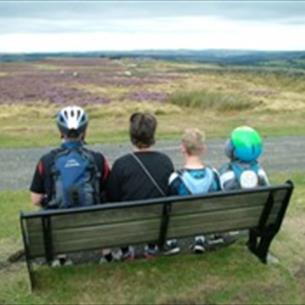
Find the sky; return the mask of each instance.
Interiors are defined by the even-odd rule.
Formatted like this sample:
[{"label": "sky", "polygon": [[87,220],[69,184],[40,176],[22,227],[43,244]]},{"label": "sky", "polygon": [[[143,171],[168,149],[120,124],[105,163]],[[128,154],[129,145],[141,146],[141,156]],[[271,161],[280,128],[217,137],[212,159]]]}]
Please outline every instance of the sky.
[{"label": "sky", "polygon": [[177,1],[123,1],[26,1],[0,0],[0,53],[79,51],[168,49],[233,49],[256,50],[305,50],[305,1],[229,1]]}]

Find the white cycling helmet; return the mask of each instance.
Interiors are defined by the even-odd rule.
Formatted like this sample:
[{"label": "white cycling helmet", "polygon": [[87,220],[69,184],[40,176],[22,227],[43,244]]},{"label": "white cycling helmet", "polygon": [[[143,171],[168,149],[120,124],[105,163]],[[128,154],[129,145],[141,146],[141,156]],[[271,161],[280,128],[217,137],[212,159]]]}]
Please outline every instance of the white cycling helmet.
[{"label": "white cycling helmet", "polygon": [[86,130],[88,123],[88,115],[81,107],[77,106],[69,106],[60,110],[57,115],[56,122],[57,120],[57,125],[62,134],[68,136],[77,136],[84,132]]}]

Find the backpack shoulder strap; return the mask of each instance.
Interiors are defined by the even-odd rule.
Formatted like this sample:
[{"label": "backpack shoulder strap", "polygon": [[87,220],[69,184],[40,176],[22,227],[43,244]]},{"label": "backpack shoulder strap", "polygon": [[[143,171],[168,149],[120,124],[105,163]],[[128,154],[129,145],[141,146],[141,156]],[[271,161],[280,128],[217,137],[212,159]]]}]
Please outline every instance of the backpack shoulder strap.
[{"label": "backpack shoulder strap", "polygon": [[177,170],[176,172],[180,180],[188,194],[189,195],[193,194],[192,193],[192,192],[188,186],[188,183],[184,180],[186,180],[183,175],[187,172],[185,169],[179,169],[181,170]]},{"label": "backpack shoulder strap", "polygon": [[230,166],[230,168],[234,173],[237,179],[238,180],[239,180],[241,175],[243,171],[243,168],[237,163],[239,162],[234,161],[232,162],[231,162],[229,166]]},{"label": "backpack shoulder strap", "polygon": [[93,180],[94,178],[93,184],[94,182],[94,195],[96,203],[100,203],[100,195],[101,189],[100,185],[102,174],[102,169],[101,160],[98,159],[96,154],[92,151],[89,150],[82,146],[78,148],[78,151],[86,157],[89,161],[94,173]]},{"label": "backpack shoulder strap", "polygon": [[261,167],[258,163],[257,161],[253,161],[250,165],[251,166],[251,170],[252,170],[258,174],[258,173],[261,168]]},{"label": "backpack shoulder strap", "polygon": [[220,175],[218,171],[214,168],[210,166],[205,167],[210,174],[209,178],[210,180],[210,189],[211,187],[212,186],[214,181],[216,181],[217,187],[218,188],[220,188]]},{"label": "backpack shoulder strap", "polygon": [[154,178],[152,176],[141,160],[135,155],[137,154],[132,153],[130,154],[133,158],[139,165],[142,169],[143,171],[149,179],[154,185],[159,192],[163,197],[166,197],[166,195],[165,193]]},{"label": "backpack shoulder strap", "polygon": [[48,155],[47,161],[48,165],[49,165],[53,164],[55,160],[58,155],[59,154],[66,149],[62,148],[57,148],[52,150],[51,150]]},{"label": "backpack shoulder strap", "polygon": [[217,176],[218,179],[218,174],[215,169],[209,166],[206,166],[205,168],[206,174],[206,178],[207,192],[209,192],[210,191],[214,181],[214,178]]},{"label": "backpack shoulder strap", "polygon": [[93,166],[96,172],[100,176],[101,176],[102,168],[102,158],[99,158],[98,154],[94,153],[94,152],[83,147],[79,147],[81,148],[78,148],[78,151],[83,155],[90,161],[92,166]]}]

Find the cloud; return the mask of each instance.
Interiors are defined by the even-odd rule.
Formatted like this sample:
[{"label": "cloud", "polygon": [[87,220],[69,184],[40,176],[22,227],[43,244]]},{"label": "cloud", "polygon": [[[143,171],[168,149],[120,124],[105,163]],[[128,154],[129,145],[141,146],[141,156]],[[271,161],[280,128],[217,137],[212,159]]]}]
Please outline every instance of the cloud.
[{"label": "cloud", "polygon": [[267,20],[271,21],[290,20],[297,20],[304,22],[305,2],[299,1],[198,1],[166,1],[161,1],[82,1],[8,1],[0,2],[0,18],[8,19],[21,18],[33,20],[35,19],[62,20],[76,19],[77,20],[88,20],[105,21],[120,18],[128,19],[133,18],[177,17],[180,16],[215,16],[227,19],[242,20]]},{"label": "cloud", "polygon": [[152,48],[156,49],[191,48],[195,49],[208,48],[270,49],[305,49],[305,42],[299,38],[305,35],[305,2],[293,1],[225,1],[157,1],[153,2],[141,1],[128,2],[102,1],[77,1],[40,1],[14,2],[6,1],[0,3],[0,52],[60,51],[138,49]]},{"label": "cloud", "polygon": [[[147,20],[143,19],[134,20],[130,25],[130,27],[121,29],[121,24],[117,23],[117,29],[107,30],[100,32],[84,32],[15,34],[0,35],[0,52],[27,52],[78,51],[109,50],[166,49],[203,49],[214,48],[263,50],[305,50],[305,44],[303,40],[299,39],[305,31],[305,25],[300,26],[288,25],[272,25],[266,26],[260,23],[240,21],[238,22],[229,21],[218,18],[207,18],[202,22],[201,18],[179,17],[173,18],[161,18],[147,22]],[[134,32],[135,27],[140,29]],[[121,21],[123,26],[125,22]]]}]

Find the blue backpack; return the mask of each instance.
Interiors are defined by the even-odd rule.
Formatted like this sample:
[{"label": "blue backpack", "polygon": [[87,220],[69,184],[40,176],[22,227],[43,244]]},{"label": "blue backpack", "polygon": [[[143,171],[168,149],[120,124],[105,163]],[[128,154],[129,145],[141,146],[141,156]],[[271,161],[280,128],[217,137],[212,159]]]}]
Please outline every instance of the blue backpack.
[{"label": "blue backpack", "polygon": [[198,179],[194,178],[188,171],[184,170],[177,171],[178,174],[183,183],[185,190],[182,189],[183,194],[180,195],[188,195],[183,193],[186,191],[189,195],[202,194],[208,193],[214,181],[214,174],[212,169],[208,167],[206,167],[205,172],[206,173],[204,178]]},{"label": "blue backpack", "polygon": [[66,208],[88,206],[99,203],[100,185],[100,180],[101,174],[96,163],[93,153],[80,146],[79,147],[65,148],[56,152],[52,168],[53,186],[53,192],[52,199],[48,205],[49,208]]}]

